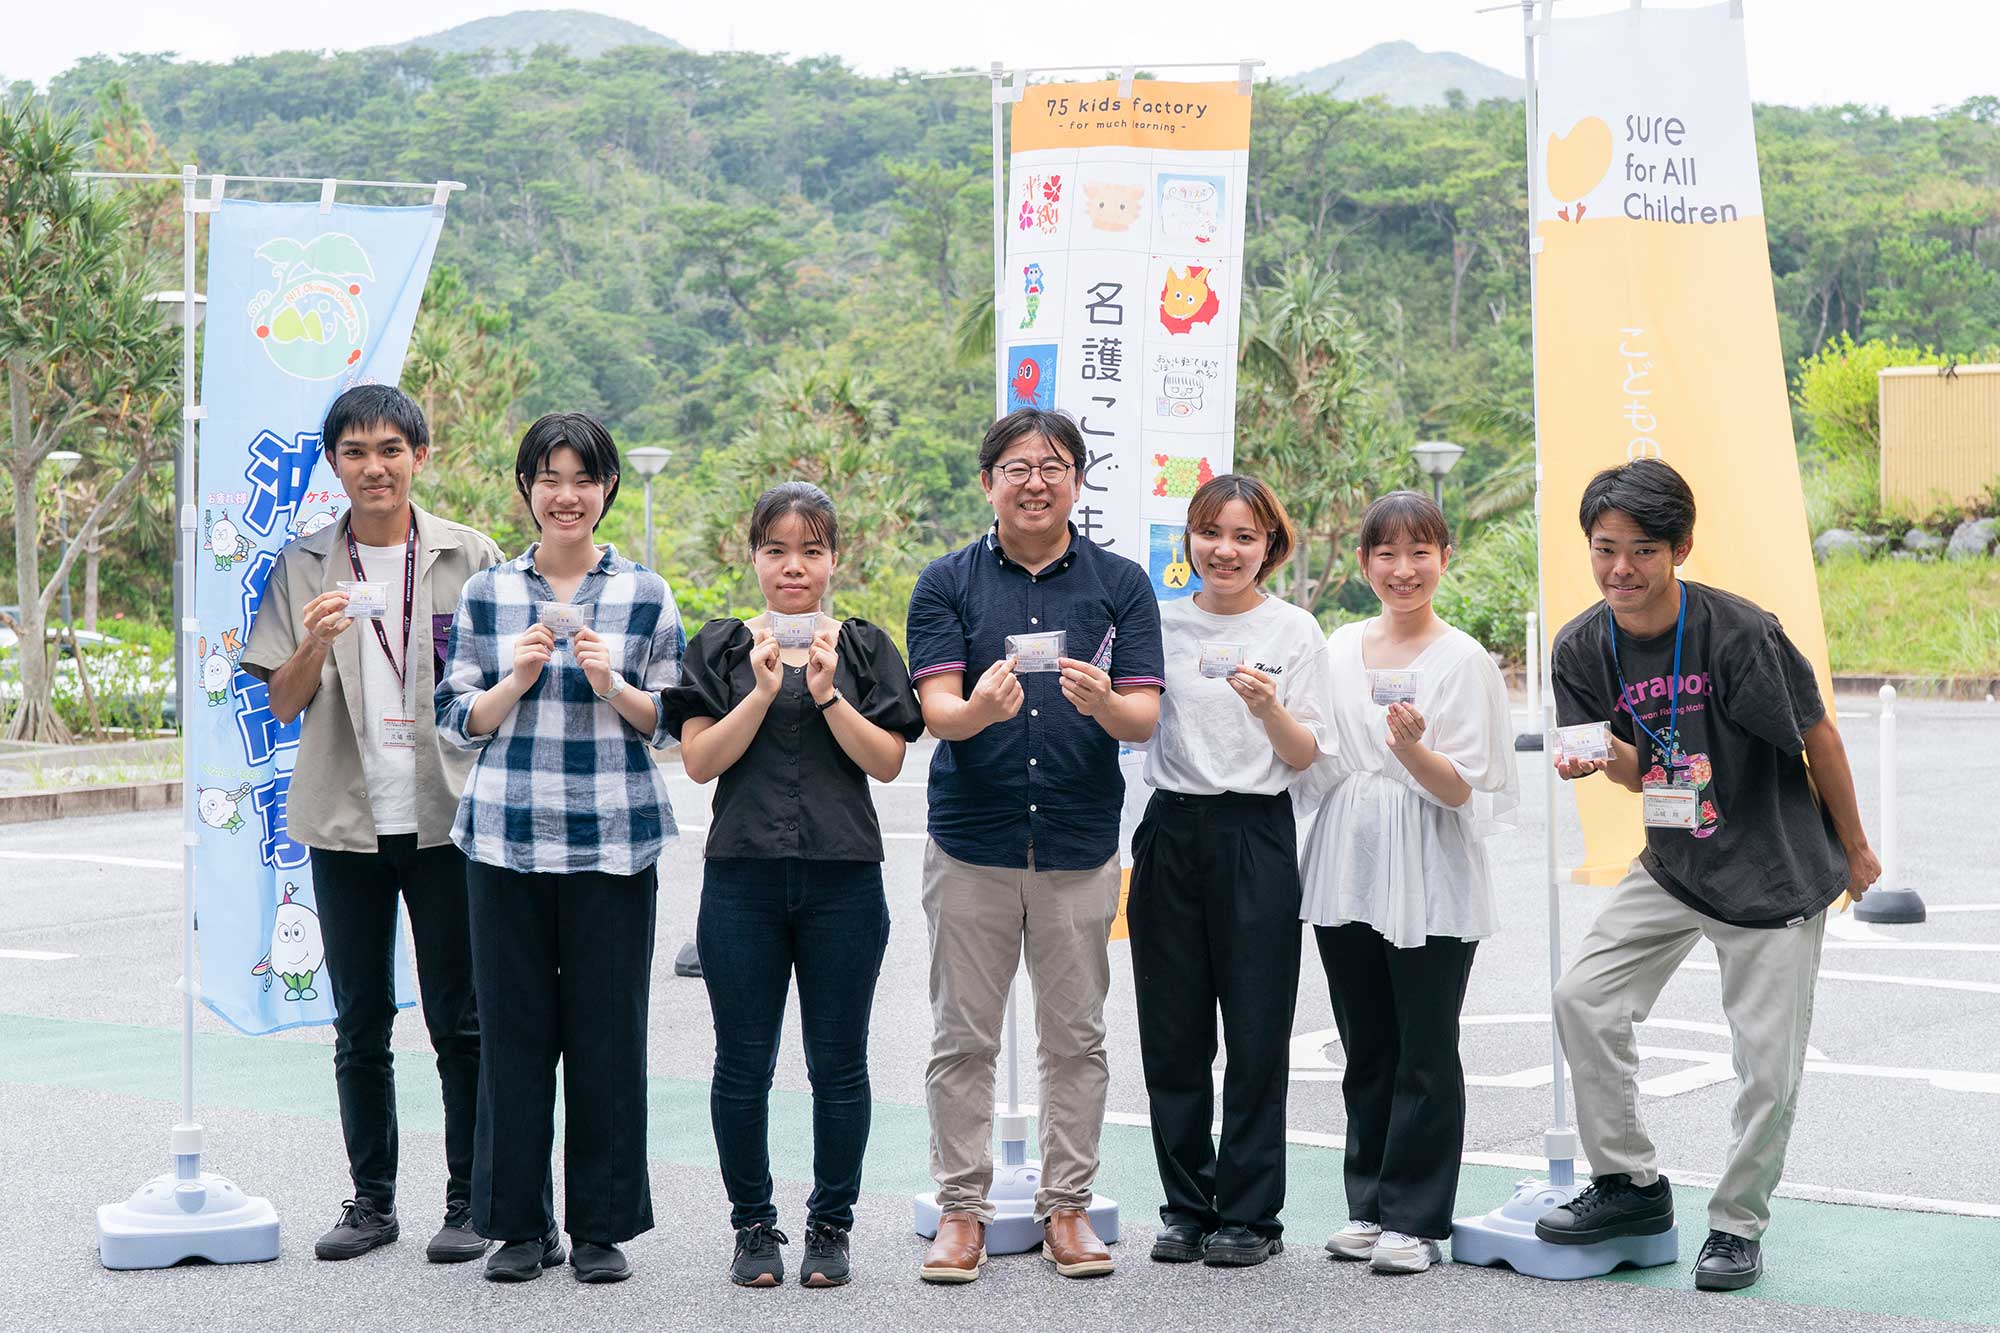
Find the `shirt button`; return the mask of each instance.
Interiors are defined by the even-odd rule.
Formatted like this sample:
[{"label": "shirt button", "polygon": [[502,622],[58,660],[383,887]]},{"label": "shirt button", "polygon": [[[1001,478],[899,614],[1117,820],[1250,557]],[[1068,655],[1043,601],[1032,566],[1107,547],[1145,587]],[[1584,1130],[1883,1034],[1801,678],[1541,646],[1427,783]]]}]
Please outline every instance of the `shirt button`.
[{"label": "shirt button", "polygon": [[1030,766],[1034,766],[1037,765],[1038,761],[1036,758],[1031,757],[1029,761]]},{"label": "shirt button", "polygon": [[1039,717],[1039,710],[1037,709],[1031,708],[1030,712],[1032,717]]},{"label": "shirt button", "polygon": [[1038,625],[1040,620],[1036,617],[1031,617],[1031,624]]},{"label": "shirt button", "polygon": [[1038,813],[1038,806],[1032,803],[1029,807],[1030,813]]}]

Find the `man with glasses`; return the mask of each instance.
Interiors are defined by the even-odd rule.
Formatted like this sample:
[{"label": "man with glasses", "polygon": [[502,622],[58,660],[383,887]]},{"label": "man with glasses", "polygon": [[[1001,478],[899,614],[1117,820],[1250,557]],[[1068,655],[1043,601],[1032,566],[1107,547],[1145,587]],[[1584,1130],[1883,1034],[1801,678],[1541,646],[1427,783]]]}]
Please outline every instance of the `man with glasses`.
[{"label": "man with glasses", "polygon": [[979,1276],[990,1205],[993,1088],[1007,994],[1025,946],[1038,1036],[1042,1178],[1034,1213],[1045,1229],[1043,1252],[1067,1278],[1109,1274],[1113,1262],[1088,1222],[1108,1080],[1102,1008],[1109,980],[1107,942],[1119,895],[1120,743],[1143,743],[1153,735],[1164,678],[1159,615],[1151,584],[1140,566],[1082,537],[1068,519],[1082,487],[1085,446],[1076,424],[1064,414],[1023,407],[993,424],[980,447],[980,480],[996,521],[978,540],[929,564],[913,591],[908,626],[910,661],[926,725],[940,740],[931,765],[923,898],[929,928],[934,1041],[925,1081],[942,1223],[920,1271],[929,1282],[971,1282]]}]

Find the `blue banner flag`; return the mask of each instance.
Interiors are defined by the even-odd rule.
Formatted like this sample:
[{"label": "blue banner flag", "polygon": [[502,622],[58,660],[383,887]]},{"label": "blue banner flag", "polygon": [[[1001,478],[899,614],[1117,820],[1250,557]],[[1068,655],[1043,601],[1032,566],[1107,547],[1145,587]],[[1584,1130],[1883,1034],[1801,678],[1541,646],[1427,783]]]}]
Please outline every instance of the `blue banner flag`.
[{"label": "blue banner flag", "polygon": [[[224,198],[211,223],[196,481],[195,632],[188,697],[178,701],[192,756],[184,787],[198,818],[195,878],[203,1001],[245,1033],[265,1033],[334,1019],[307,847],[287,835],[287,797],[297,756],[300,723],[280,724],[270,710],[266,687],[238,665],[271,568],[286,543],[335,521],[349,502],[320,447],[324,411],[339,393],[361,382],[397,383],[443,220],[435,208],[267,203]],[[398,941],[397,998],[406,1007],[415,991],[408,960]]]}]

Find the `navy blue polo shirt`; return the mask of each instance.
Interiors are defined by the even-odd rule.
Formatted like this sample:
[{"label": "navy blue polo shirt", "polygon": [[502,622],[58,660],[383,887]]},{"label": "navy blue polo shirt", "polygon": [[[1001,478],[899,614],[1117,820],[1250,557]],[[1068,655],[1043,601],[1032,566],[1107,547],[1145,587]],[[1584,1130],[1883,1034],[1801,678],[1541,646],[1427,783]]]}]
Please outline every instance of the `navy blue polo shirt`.
[{"label": "navy blue polo shirt", "polygon": [[[970,864],[1025,869],[1032,844],[1036,870],[1093,870],[1117,854],[1124,783],[1118,760],[1120,744],[1061,695],[1058,672],[1020,674],[1025,697],[1018,713],[966,740],[938,744],[929,776],[929,833],[946,853]],[[1107,643],[1113,687],[1165,686],[1159,611],[1152,584],[1141,567],[1080,537],[1072,523],[1069,551],[1039,573],[1031,573],[1003,553],[995,530],[927,565],[912,593],[907,634],[912,681],[943,672],[961,671],[966,698],[991,664],[1004,658],[1007,635],[1065,630],[1066,656],[1090,662]]]}]

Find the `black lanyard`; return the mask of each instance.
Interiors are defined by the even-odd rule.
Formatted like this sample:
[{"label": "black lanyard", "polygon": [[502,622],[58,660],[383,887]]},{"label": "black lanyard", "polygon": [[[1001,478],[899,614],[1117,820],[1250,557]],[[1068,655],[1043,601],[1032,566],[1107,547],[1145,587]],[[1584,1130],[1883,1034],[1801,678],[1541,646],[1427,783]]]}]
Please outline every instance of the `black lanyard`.
[{"label": "black lanyard", "polygon": [[[399,665],[379,618],[372,618],[374,633],[401,686],[407,693],[406,671],[411,633],[414,579],[416,526],[412,512],[406,543],[403,588],[402,644],[404,665]],[[357,543],[353,534],[351,520],[346,530],[347,547],[353,572],[358,581],[368,582],[368,576],[362,564]]]}]

